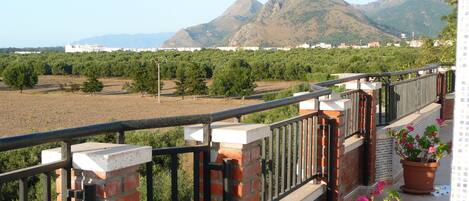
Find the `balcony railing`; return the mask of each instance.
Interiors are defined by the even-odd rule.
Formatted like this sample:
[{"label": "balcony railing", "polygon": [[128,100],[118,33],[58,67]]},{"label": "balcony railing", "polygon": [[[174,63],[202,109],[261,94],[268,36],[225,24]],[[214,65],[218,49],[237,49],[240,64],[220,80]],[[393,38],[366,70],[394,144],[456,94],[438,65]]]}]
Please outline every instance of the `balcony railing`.
[{"label": "balcony railing", "polygon": [[[171,159],[171,200],[178,200],[177,188],[178,154],[193,153],[194,189],[194,200],[199,200],[199,184],[202,176],[203,188],[203,200],[210,200],[210,170],[221,170],[226,180],[224,200],[231,200],[229,184],[230,173],[229,168],[231,163],[216,164],[210,163],[210,156],[212,123],[233,118],[239,119],[245,115],[290,105],[328,95],[333,92],[328,87],[353,81],[359,82],[363,79],[370,80],[378,80],[384,82],[384,88],[379,91],[378,109],[378,124],[387,124],[428,104],[437,100],[437,96],[441,97],[443,93],[437,91],[437,77],[439,65],[433,64],[422,68],[390,73],[378,73],[366,74],[340,79],[328,81],[311,85],[311,92],[307,94],[224,111],[206,114],[113,122],[60,130],[0,138],[0,152],[29,147],[49,143],[61,143],[62,151],[62,157],[60,161],[48,164],[43,164],[11,171],[0,170],[0,183],[19,180],[19,197],[21,201],[27,200],[27,179],[39,175],[44,175],[44,200],[51,200],[51,172],[60,169],[61,173],[62,200],[68,200],[74,195],[68,192],[70,188],[72,161],[71,146],[74,139],[117,132],[117,143],[125,143],[125,132],[139,130],[199,124],[203,124],[203,133],[204,139],[202,145],[186,147],[156,148],[153,151],[153,155],[169,155]],[[331,148],[325,141],[332,141],[332,136],[328,133],[330,125],[320,112],[316,112],[271,124],[272,134],[262,141],[262,200],[279,200],[304,184],[315,179],[328,182],[332,167],[329,163]],[[370,124],[368,114],[372,111],[369,106],[371,101],[363,91],[359,89],[345,93],[340,96],[352,99],[352,106],[347,135],[366,134]],[[153,180],[152,169],[152,161],[146,165],[147,185],[147,200],[153,200]],[[444,84],[440,88],[450,92],[454,90],[454,72],[450,70]],[[92,200],[86,192],[81,194],[81,198]],[[412,99],[416,94],[422,95],[422,99]],[[417,76],[423,71],[429,74],[425,76]],[[405,80],[405,75],[411,79]],[[202,171],[202,175],[196,173]]]}]

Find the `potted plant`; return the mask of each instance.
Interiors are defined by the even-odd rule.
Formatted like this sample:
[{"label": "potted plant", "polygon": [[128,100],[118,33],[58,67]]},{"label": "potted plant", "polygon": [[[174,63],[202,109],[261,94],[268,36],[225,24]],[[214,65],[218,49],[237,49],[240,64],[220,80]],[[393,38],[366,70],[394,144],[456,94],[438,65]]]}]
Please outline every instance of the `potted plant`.
[{"label": "potted plant", "polygon": [[399,130],[388,130],[388,135],[395,139],[395,150],[399,156],[400,156],[404,171],[404,184],[401,188],[404,192],[411,193],[424,194],[429,193],[434,191],[434,186],[435,174],[438,167],[440,159],[446,156],[450,153],[450,146],[448,143],[444,143],[439,137],[439,128],[444,125],[444,120],[437,119],[437,124],[431,125],[427,127],[422,135],[418,134],[414,135],[414,127],[411,125],[407,125],[406,127]]}]

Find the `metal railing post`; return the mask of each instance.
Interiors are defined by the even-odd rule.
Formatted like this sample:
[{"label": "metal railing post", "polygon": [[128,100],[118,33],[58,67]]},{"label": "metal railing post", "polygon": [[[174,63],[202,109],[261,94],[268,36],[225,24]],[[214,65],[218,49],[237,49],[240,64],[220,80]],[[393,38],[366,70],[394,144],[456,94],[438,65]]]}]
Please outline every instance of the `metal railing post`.
[{"label": "metal railing post", "polygon": [[120,144],[125,144],[125,131],[122,130],[118,132],[117,137],[117,143]]},{"label": "metal railing post", "polygon": [[27,178],[21,178],[19,181],[19,200],[22,201],[27,201],[28,199],[28,185]]},{"label": "metal railing post", "polygon": [[61,151],[61,156],[62,160],[66,160],[68,162],[67,163],[66,167],[65,167],[60,170],[61,172],[60,176],[61,180],[61,192],[60,196],[62,201],[70,201],[71,199],[68,195],[68,191],[71,187],[71,174],[72,162],[71,145],[71,141],[64,141],[62,142]]},{"label": "metal railing post", "polygon": [[203,185],[204,195],[203,197],[205,201],[210,201],[211,199],[211,194],[210,187],[211,181],[209,165],[210,161],[211,143],[211,131],[212,133],[211,124],[209,123],[203,125],[203,144],[207,145],[208,146],[207,150],[204,151],[203,158]]},{"label": "metal railing post", "polygon": [[233,186],[232,173],[233,167],[233,163],[232,159],[226,158],[227,159],[223,159],[223,185],[224,189],[223,198],[224,201],[229,201],[233,200],[232,198]]},{"label": "metal railing post", "polygon": [[50,201],[52,200],[51,195],[51,177],[50,173],[44,173],[43,178],[43,197],[44,201]]},{"label": "metal railing post", "polygon": [[146,193],[147,201],[153,201],[153,181],[153,161],[149,161],[151,162],[146,163],[146,180],[147,184],[146,185]]},{"label": "metal railing post", "polygon": [[96,195],[97,191],[96,189],[96,185],[94,184],[86,184],[84,185],[83,196],[83,201],[95,201],[97,200]]}]

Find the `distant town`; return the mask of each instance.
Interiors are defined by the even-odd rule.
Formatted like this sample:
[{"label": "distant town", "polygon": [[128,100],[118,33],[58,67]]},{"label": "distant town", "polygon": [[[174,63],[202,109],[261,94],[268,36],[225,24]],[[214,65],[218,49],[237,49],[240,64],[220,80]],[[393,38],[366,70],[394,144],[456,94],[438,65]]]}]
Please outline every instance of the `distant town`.
[{"label": "distant town", "polygon": [[[345,43],[341,43],[340,45],[336,46],[326,43],[320,43],[312,45],[307,43],[302,44],[295,47],[215,47],[211,48],[193,47],[164,48],[115,48],[107,47],[100,45],[87,45],[89,44],[81,45],[78,44],[74,45],[65,45],[65,52],[68,53],[93,52],[113,52],[118,51],[141,52],[146,52],[169,51],[177,51],[190,52],[199,51],[203,49],[215,49],[225,51],[238,51],[242,50],[249,51],[268,50],[279,51],[289,51],[294,48],[315,49],[315,48],[322,49],[330,49],[334,48],[345,49],[349,48],[353,49],[374,48],[378,48],[383,46],[380,42],[371,42],[366,45],[349,45]],[[406,42],[409,47],[418,48],[422,46],[423,42],[422,40],[414,40]],[[389,47],[393,46],[396,47],[400,47],[402,43],[398,42],[399,43],[387,43],[385,46]]]}]

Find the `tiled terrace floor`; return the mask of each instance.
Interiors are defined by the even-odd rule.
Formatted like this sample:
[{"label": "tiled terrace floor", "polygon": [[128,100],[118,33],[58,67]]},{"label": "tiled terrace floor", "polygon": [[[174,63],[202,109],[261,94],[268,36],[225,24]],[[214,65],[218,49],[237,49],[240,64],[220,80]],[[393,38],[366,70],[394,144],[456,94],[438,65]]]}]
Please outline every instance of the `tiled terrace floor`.
[{"label": "tiled terrace floor", "polygon": [[[436,178],[435,185],[451,185],[451,164],[452,158],[450,155],[449,157],[443,158],[440,162],[440,166],[437,172],[437,176]],[[436,197],[429,195],[413,195],[404,193],[401,191],[399,191],[402,201],[450,201],[450,194],[438,197]],[[448,142],[452,140],[453,126],[453,122],[449,121],[447,126],[441,129],[440,136],[444,141]],[[404,183],[403,178],[391,188],[398,189]]]}]

